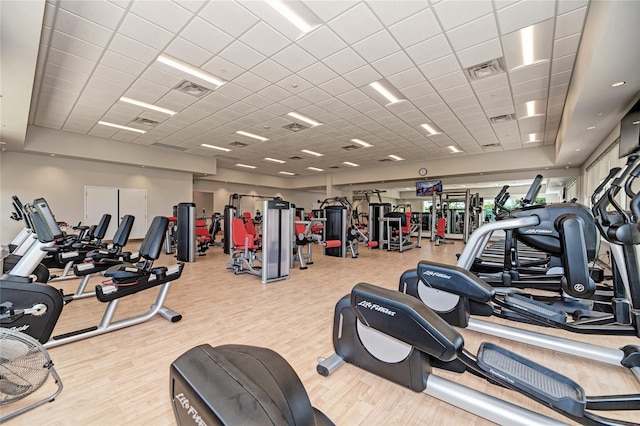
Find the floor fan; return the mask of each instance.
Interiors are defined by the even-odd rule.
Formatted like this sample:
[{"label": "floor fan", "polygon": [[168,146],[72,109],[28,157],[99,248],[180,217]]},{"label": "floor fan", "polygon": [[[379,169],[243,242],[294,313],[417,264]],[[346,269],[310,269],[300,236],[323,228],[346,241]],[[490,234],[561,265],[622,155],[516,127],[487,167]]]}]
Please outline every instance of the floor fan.
[{"label": "floor fan", "polygon": [[0,407],[1,407],[26,397],[40,388],[46,381],[51,373],[58,388],[53,394],[41,400],[28,405],[0,418],[0,423],[22,414],[47,402],[52,402],[62,390],[62,383],[45,348],[36,340],[26,334],[6,328],[0,328]]}]

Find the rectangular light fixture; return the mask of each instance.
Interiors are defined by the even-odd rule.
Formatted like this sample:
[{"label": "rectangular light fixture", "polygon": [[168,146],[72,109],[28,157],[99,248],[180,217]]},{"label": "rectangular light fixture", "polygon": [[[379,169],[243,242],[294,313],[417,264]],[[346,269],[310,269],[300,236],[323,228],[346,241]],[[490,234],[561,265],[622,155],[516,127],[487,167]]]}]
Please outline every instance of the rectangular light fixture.
[{"label": "rectangular light fixture", "polygon": [[283,171],[279,171],[279,173],[284,175],[293,176],[296,174],[294,173]]},{"label": "rectangular light fixture", "polygon": [[307,123],[314,127],[323,124],[319,122],[296,112],[290,112],[286,115],[288,115],[302,121]]},{"label": "rectangular light fixture", "polygon": [[249,165],[238,163],[236,164],[235,165],[235,166],[240,167],[252,169],[254,169],[257,167],[255,166]]},{"label": "rectangular light fixture", "polygon": [[139,133],[143,134],[147,132],[144,130],[133,128],[132,127],[124,126],[112,123],[103,121],[98,121],[98,124],[115,128]]},{"label": "rectangular light fixture", "polygon": [[526,66],[534,63],[534,38],[533,25],[528,27],[524,28],[520,31],[523,59],[523,65]]},{"label": "rectangular light fixture", "polygon": [[358,164],[346,161],[344,162],[343,163],[343,164],[354,167],[358,167],[359,166]]},{"label": "rectangular light fixture", "polygon": [[217,77],[207,72],[193,66],[189,64],[167,55],[162,54],[158,57],[157,61],[181,71],[211,83],[217,86],[222,86],[225,82]]},{"label": "rectangular light fixture", "polygon": [[221,147],[208,144],[201,144],[202,147],[218,150],[226,152],[230,152],[232,150],[230,149]]},{"label": "rectangular light fixture", "polygon": [[400,161],[404,160],[404,159],[396,155],[391,154],[393,155],[388,155],[388,157],[396,161]]},{"label": "rectangular light fixture", "polygon": [[142,108],[159,112],[173,116],[178,112],[172,110],[160,107],[140,101],[126,97],[121,97],[119,100],[123,102],[138,106]]},{"label": "rectangular light fixture", "polygon": [[263,159],[266,161],[268,161],[276,163],[282,164],[286,163],[286,161],[272,158],[267,157]]},{"label": "rectangular light fixture", "polygon": [[531,133],[527,136],[529,136],[529,140],[525,143],[531,143],[536,142],[538,141],[536,137],[537,136],[536,133]]},{"label": "rectangular light fixture", "polygon": [[526,103],[527,113],[527,117],[530,117],[535,116],[535,101],[529,101],[527,102]]},{"label": "rectangular light fixture", "polygon": [[269,139],[264,137],[247,132],[243,131],[236,131],[236,134],[238,134],[255,139],[256,139],[263,142],[266,141],[270,140]]},{"label": "rectangular light fixture", "polygon": [[313,167],[309,166],[311,167],[307,167],[307,169],[314,171],[320,172],[324,171],[324,169]]},{"label": "rectangular light fixture", "polygon": [[304,33],[307,33],[314,28],[306,22],[303,18],[298,15],[280,0],[265,0],[267,4],[268,4],[284,17],[292,23],[299,29]]},{"label": "rectangular light fixture", "polygon": [[459,153],[463,151],[461,150],[455,146],[454,145],[451,145],[447,147],[451,150],[452,153]]},{"label": "rectangular light fixture", "polygon": [[383,86],[380,82],[377,81],[369,84],[373,88],[386,98],[391,104],[396,103],[401,101],[401,99],[399,99],[393,94],[392,94],[390,90]]},{"label": "rectangular light fixture", "polygon": [[322,154],[309,150],[303,149],[305,150],[301,150],[301,152],[311,155],[319,157],[322,156],[324,156],[324,154]]},{"label": "rectangular light fixture", "polygon": [[373,145],[365,141],[358,139],[350,139],[352,140],[350,141],[358,144],[365,148],[370,147],[374,146]]},{"label": "rectangular light fixture", "polygon": [[421,128],[422,127],[430,133],[430,135],[436,135],[441,133],[428,124],[421,124]]}]

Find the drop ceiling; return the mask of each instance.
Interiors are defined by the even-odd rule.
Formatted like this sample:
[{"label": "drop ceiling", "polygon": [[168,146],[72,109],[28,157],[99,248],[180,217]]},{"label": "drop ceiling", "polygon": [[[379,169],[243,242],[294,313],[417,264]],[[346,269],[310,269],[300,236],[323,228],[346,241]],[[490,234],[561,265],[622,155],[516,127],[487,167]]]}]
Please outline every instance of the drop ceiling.
[{"label": "drop ceiling", "polygon": [[[619,54],[627,61],[599,69],[597,93],[608,96],[604,111],[581,111],[583,90],[597,79],[588,73],[605,47],[598,45],[599,36],[621,37],[638,29],[613,26],[610,7],[584,0],[460,1],[319,1],[285,2],[292,10],[300,12],[314,28],[305,34],[264,1],[58,1],[46,1],[28,122],[32,125],[214,158],[220,168],[238,169],[237,163],[253,166],[256,173],[283,177],[280,172],[311,175],[327,172],[353,169],[345,161],[364,169],[399,163],[388,156],[395,155],[406,161],[433,160],[503,151],[522,157],[531,148],[556,145],[558,156],[581,164],[606,135],[571,127],[570,120],[583,123],[600,116],[598,131],[609,133],[640,88],[637,51]],[[165,54],[219,77],[226,82],[221,86],[201,81],[156,60]],[[369,85],[381,80],[404,99],[392,104]],[[211,91],[198,97],[175,88],[191,80]],[[120,101],[123,96],[177,112],[169,115]],[[524,28],[530,28],[534,47],[527,64],[522,44]],[[498,70],[483,77],[485,66],[474,74],[466,69],[497,59]],[[616,14],[637,12],[637,2],[618,2]],[[593,34],[583,33],[589,12],[604,15],[591,24]],[[99,121],[145,130],[145,134],[99,125]],[[297,112],[322,123],[315,127],[288,115]],[[591,50],[582,68],[576,67],[579,49]],[[614,77],[628,80],[618,92],[610,92]],[[242,131],[269,139],[263,142],[237,133]],[[433,136],[420,125],[433,125],[439,132]],[[229,149],[225,152],[203,147],[202,143]],[[360,147],[353,139],[365,141],[373,146]],[[292,124],[305,127],[293,132]],[[301,150],[323,154],[315,157]],[[463,152],[453,154],[450,145]],[[264,158],[286,161],[279,164]]]}]

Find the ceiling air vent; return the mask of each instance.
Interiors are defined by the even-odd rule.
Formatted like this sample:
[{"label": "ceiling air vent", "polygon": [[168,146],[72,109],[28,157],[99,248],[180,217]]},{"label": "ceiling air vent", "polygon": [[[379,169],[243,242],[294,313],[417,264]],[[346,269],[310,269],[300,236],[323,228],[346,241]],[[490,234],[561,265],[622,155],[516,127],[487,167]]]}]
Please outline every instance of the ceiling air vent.
[{"label": "ceiling air vent", "polygon": [[139,124],[148,127],[153,127],[159,124],[159,122],[157,121],[152,120],[140,117],[138,117],[132,121],[131,120],[131,124],[136,123],[134,124]]},{"label": "ceiling air vent", "polygon": [[244,148],[244,147],[248,146],[248,144],[237,141],[235,141],[231,143],[228,145],[240,148]]},{"label": "ceiling air vent", "polygon": [[288,158],[290,159],[288,160],[301,160],[304,158],[297,156],[293,156]]},{"label": "ceiling air vent", "polygon": [[211,90],[207,88],[186,80],[184,80],[173,89],[178,91],[195,97],[200,98],[211,92]]},{"label": "ceiling air vent", "polygon": [[305,129],[308,129],[308,127],[294,122],[288,125],[282,127],[285,129],[290,130],[294,132],[298,132]]},{"label": "ceiling air vent", "polygon": [[176,146],[164,144],[156,142],[151,145],[157,147],[161,148],[184,152],[187,148]]},{"label": "ceiling air vent", "polygon": [[494,151],[501,150],[502,147],[500,143],[489,143],[491,144],[487,144],[481,145],[484,151]]},{"label": "ceiling air vent", "polygon": [[502,115],[491,117],[489,119],[492,124],[495,124],[507,122],[514,120],[515,120],[515,115],[513,114],[505,114],[507,115]]},{"label": "ceiling air vent", "polygon": [[386,158],[378,160],[380,162],[388,162],[393,161],[393,160]]},{"label": "ceiling air vent", "polygon": [[331,166],[328,168],[333,169],[338,169],[341,167],[337,166]]},{"label": "ceiling air vent", "polygon": [[350,151],[360,148],[354,145],[346,145],[348,146],[343,146],[342,149],[344,149],[348,151]]},{"label": "ceiling air vent", "polygon": [[499,58],[493,60],[476,65],[465,69],[465,71],[468,76],[472,81],[481,79],[493,76],[500,73],[504,72],[503,59]]}]

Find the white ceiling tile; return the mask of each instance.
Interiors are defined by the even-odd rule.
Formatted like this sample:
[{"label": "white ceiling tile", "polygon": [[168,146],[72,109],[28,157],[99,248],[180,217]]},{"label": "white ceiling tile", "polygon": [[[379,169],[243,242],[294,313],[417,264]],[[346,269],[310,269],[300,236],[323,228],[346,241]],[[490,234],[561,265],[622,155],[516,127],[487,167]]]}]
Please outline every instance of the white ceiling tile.
[{"label": "white ceiling tile", "polygon": [[177,76],[170,74],[164,72],[154,67],[149,67],[139,78],[145,79],[158,84],[162,85],[166,87],[174,87],[180,83],[183,79]]},{"label": "white ceiling tile", "polygon": [[[460,70],[434,79],[432,79],[429,81],[436,90],[442,94],[441,92],[447,89],[466,84],[467,80],[464,74]],[[470,86],[467,90],[472,93]]]},{"label": "white ceiling tile", "polygon": [[476,93],[480,93],[486,91],[502,87],[507,87],[509,83],[506,73],[501,73],[494,76],[470,82],[472,86]]},{"label": "white ceiling tile", "polygon": [[307,67],[316,62],[315,58],[296,45],[291,45],[286,48],[275,55],[270,59],[272,59],[293,72],[297,72]]},{"label": "white ceiling tile", "polygon": [[323,63],[339,74],[345,74],[358,68],[359,68],[367,63],[351,48],[346,48],[341,51],[332,55],[324,60]]},{"label": "white ceiling tile", "polygon": [[54,17],[56,13],[57,7],[53,4],[49,2],[46,2],[45,5],[43,20],[43,26],[51,28],[54,24]]},{"label": "white ceiling tile", "polygon": [[377,71],[385,77],[390,76],[414,67],[413,63],[403,51],[399,51],[382,59],[376,61],[371,64]]},{"label": "white ceiling tile", "polygon": [[258,92],[261,95],[275,102],[278,102],[292,95],[289,92],[275,85],[272,85]]},{"label": "white ceiling tile", "polygon": [[382,29],[382,26],[378,20],[365,4],[361,3],[328,22],[328,25],[344,40],[349,44],[353,44]]},{"label": "white ceiling tile", "polygon": [[194,14],[174,3],[167,1],[160,2],[140,1],[135,1],[130,10],[134,13],[153,23],[174,33],[178,32]]},{"label": "white ceiling tile", "polygon": [[445,0],[440,2],[433,7],[437,15],[445,30],[449,30],[470,21],[478,18],[492,12],[492,4],[488,1],[458,0]]},{"label": "white ceiling tile", "polygon": [[106,1],[102,0],[87,2],[71,0],[62,0],[58,2],[60,8],[64,9],[91,21],[111,29],[116,29],[125,12],[124,9]]},{"label": "white ceiling tile", "polygon": [[111,37],[113,32],[112,30],[85,19],[79,16],[66,11],[64,9],[60,9],[56,17],[56,30],[60,31],[89,43],[102,47],[105,47]]},{"label": "white ceiling tile", "polygon": [[280,101],[279,100],[279,104],[286,106],[290,108],[290,110],[294,111],[299,110],[309,105],[310,105],[310,103],[302,98],[301,98],[297,96],[290,96]]},{"label": "white ceiling tile", "polygon": [[222,51],[219,56],[245,69],[249,69],[266,59],[266,57],[243,43],[238,41],[236,41]]},{"label": "white ceiling tile", "polygon": [[309,89],[300,93],[298,96],[312,103],[317,103],[327,99],[332,96],[317,87],[313,87]]},{"label": "white ceiling tile", "polygon": [[363,113],[365,113],[376,110],[380,108],[380,105],[376,102],[369,99],[352,105],[350,105],[354,108]]},{"label": "white ceiling tile", "polygon": [[301,77],[297,75],[293,74],[286,78],[281,80],[276,84],[286,90],[293,94],[297,94],[310,88],[314,86],[305,80]]},{"label": "white ceiling tile", "polygon": [[555,86],[551,86],[549,90],[549,95],[550,97],[559,96],[565,96],[567,93],[569,85],[568,83],[564,84],[560,84]]},{"label": "white ceiling tile", "polygon": [[558,1],[557,12],[559,14],[563,14],[572,10],[576,9],[580,7],[586,6],[589,4],[589,0],[564,0]]},{"label": "white ceiling tile", "polygon": [[216,56],[201,67],[204,70],[213,74],[227,81],[232,80],[237,77],[245,71],[244,69],[230,62],[219,56]]},{"label": "white ceiling tile", "polygon": [[118,83],[124,85],[131,85],[136,78],[136,76],[129,74],[113,68],[102,65],[98,65],[94,73],[94,77],[99,77],[111,82]]},{"label": "white ceiling tile", "polygon": [[51,47],[48,51],[48,56],[47,60],[51,63],[85,73],[91,73],[95,66],[95,62],[70,54]]},{"label": "white ceiling tile", "polygon": [[587,7],[582,7],[584,8],[577,9],[571,12],[558,16],[556,20],[556,27],[555,38],[557,39],[565,37],[582,31],[583,26],[585,19]]},{"label": "white ceiling tile", "polygon": [[394,24],[400,20],[413,15],[428,6],[427,2],[410,0],[408,1],[400,0],[398,1],[389,2],[383,1],[369,2],[368,4],[373,10],[383,24],[387,26]]},{"label": "white ceiling tile", "polygon": [[193,65],[199,67],[212,58],[213,54],[210,52],[201,48],[194,44],[180,37],[176,37],[167,47],[164,52],[178,59]]},{"label": "white ceiling tile", "polygon": [[486,62],[493,59],[499,58],[503,56],[502,49],[499,39],[496,38],[477,45],[457,52],[457,55],[463,68],[467,68],[479,64]]},{"label": "white ceiling tile", "polygon": [[135,60],[128,58],[117,53],[111,50],[105,52],[100,61],[100,64],[115,68],[133,75],[138,75],[143,72],[147,65]]},{"label": "white ceiling tile", "polygon": [[545,88],[532,91],[518,94],[514,94],[513,98],[513,102],[517,104],[527,102],[533,99],[540,99],[546,97],[548,94],[548,90],[545,86]]},{"label": "white ceiling tile", "polygon": [[242,36],[240,40],[249,46],[267,56],[271,56],[291,43],[288,39],[263,22],[259,22]]},{"label": "white ceiling tile", "polygon": [[530,80],[520,83],[516,84],[512,84],[512,92],[514,96],[539,90],[548,88],[549,79],[546,76],[541,78]]},{"label": "white ceiling tile", "polygon": [[363,102],[370,98],[366,95],[359,89],[355,89],[341,94],[336,97],[348,105],[358,104],[357,103]]},{"label": "white ceiling tile", "polygon": [[425,82],[425,78],[419,70],[415,68],[412,68],[390,76],[386,79],[397,88],[400,89],[420,83]]},{"label": "white ceiling tile", "polygon": [[[447,89],[439,90],[440,95],[451,107],[450,102],[452,101],[467,97],[473,97],[473,92],[469,84],[464,84]],[[440,79],[445,78],[444,76]]]},{"label": "white ceiling tile", "polygon": [[419,43],[405,49],[407,53],[414,62],[419,65],[426,63],[450,54],[452,50],[447,40],[444,35],[439,35],[427,40]]},{"label": "white ceiling tile", "polygon": [[343,75],[344,78],[356,87],[360,87],[381,79],[382,77],[374,68],[368,65],[362,67],[350,72]]},{"label": "white ceiling tile", "polygon": [[[409,86],[400,89],[403,94],[410,100],[417,100],[421,98],[425,95],[434,94],[435,91],[429,82],[426,81]],[[441,102],[441,100],[437,94],[434,96],[439,100],[436,102]]]},{"label": "white ceiling tile", "polygon": [[347,92],[354,89],[354,86],[352,85],[342,77],[337,77],[329,81],[320,85],[319,88],[334,96]]},{"label": "white ceiling tile", "polygon": [[491,13],[483,17],[475,20],[451,30],[446,33],[449,40],[454,49],[459,50],[467,48],[488,40],[498,37],[498,33],[497,26],[494,14]]},{"label": "white ceiling tile", "polygon": [[119,33],[129,37],[139,42],[156,49],[161,50],[170,42],[173,37],[172,33],[133,14],[127,14],[122,24],[119,28]]},{"label": "white ceiling tile", "polygon": [[425,9],[409,17],[390,27],[389,30],[400,44],[401,46],[406,47],[413,45],[417,43],[431,38],[441,33],[440,27],[431,9]]},{"label": "white ceiling tile", "polygon": [[573,55],[569,55],[553,59],[551,72],[554,73],[565,71],[572,70],[575,62],[575,54],[571,54]]},{"label": "white ceiling tile", "polygon": [[196,17],[193,21],[189,23],[185,29],[180,34],[180,36],[208,51],[214,53],[218,53],[232,42],[233,38],[221,30],[200,18]]},{"label": "white ceiling tile", "polygon": [[476,94],[479,100],[483,106],[491,102],[502,99],[506,99],[511,103],[511,92],[509,87],[497,87],[497,88]]},{"label": "white ceiling tile", "polygon": [[553,54],[553,58],[556,58],[576,53],[579,45],[581,34],[577,34],[570,36],[559,39],[554,42]]},{"label": "white ceiling tile", "polygon": [[449,55],[444,57],[419,66],[420,70],[422,71],[426,78],[430,80],[434,78],[460,70],[460,66],[455,56],[453,55]]},{"label": "white ceiling tile", "polygon": [[498,21],[500,25],[501,34],[506,34],[526,27],[531,25],[554,17],[556,1],[523,0],[498,11]]},{"label": "white ceiling tile", "polygon": [[366,61],[371,62],[382,58],[399,50],[399,46],[393,39],[385,29],[353,45],[353,49],[361,55]]},{"label": "white ceiling tile", "polygon": [[529,80],[542,77],[549,75],[549,69],[550,61],[543,61],[541,62],[535,63],[529,66],[517,68],[509,71],[509,76],[512,84],[520,83]]},{"label": "white ceiling tile", "polygon": [[109,49],[126,57],[136,60],[148,63],[155,59],[159,52],[154,49],[120,34],[117,34],[113,39],[109,46]]},{"label": "white ceiling tile", "polygon": [[58,31],[53,30],[51,38],[51,47],[91,61],[97,61],[103,49],[100,47],[83,41],[79,39]]},{"label": "white ceiling tile", "polygon": [[327,22],[357,4],[359,1],[351,0],[324,0],[326,1],[308,2],[307,5],[321,20]]},{"label": "white ceiling tile", "polygon": [[335,53],[341,50],[347,46],[331,29],[326,26],[321,26],[297,41],[297,44],[319,60]]},{"label": "white ceiling tile", "polygon": [[198,11],[206,2],[206,0],[178,0],[180,5],[181,6],[185,8],[194,13]]},{"label": "white ceiling tile", "polygon": [[78,93],[81,91],[84,85],[82,82],[76,82],[54,77],[48,75],[44,75],[42,81],[42,87],[46,86],[59,88],[62,90]]},{"label": "white ceiling tile", "polygon": [[273,61],[268,59],[254,67],[251,71],[257,75],[263,78],[272,83],[274,83],[290,75],[290,71]]},{"label": "white ceiling tile", "polygon": [[297,73],[308,81],[316,85],[323,83],[337,76],[337,74],[322,63],[317,61],[316,63],[302,70]]},{"label": "white ceiling tile", "polygon": [[48,63],[46,70],[46,75],[67,80],[74,82],[84,84],[87,80],[90,74],[80,72],[72,69],[63,67],[52,63]]},{"label": "white ceiling tile", "polygon": [[208,4],[198,15],[205,20],[220,29],[224,31],[233,37],[238,37],[252,26],[258,22],[258,18],[248,11],[237,2],[225,1],[215,1]]},{"label": "white ceiling tile", "polygon": [[270,82],[256,75],[251,72],[246,72],[233,80],[233,84],[234,83],[254,93],[259,91],[270,85]]},{"label": "white ceiling tile", "polygon": [[496,10],[498,10],[515,3],[521,0],[493,0]]},{"label": "white ceiling tile", "polygon": [[552,74],[551,77],[549,84],[551,86],[556,86],[562,84],[567,84],[570,82],[572,71],[568,70],[569,71],[565,71],[557,73]]}]

